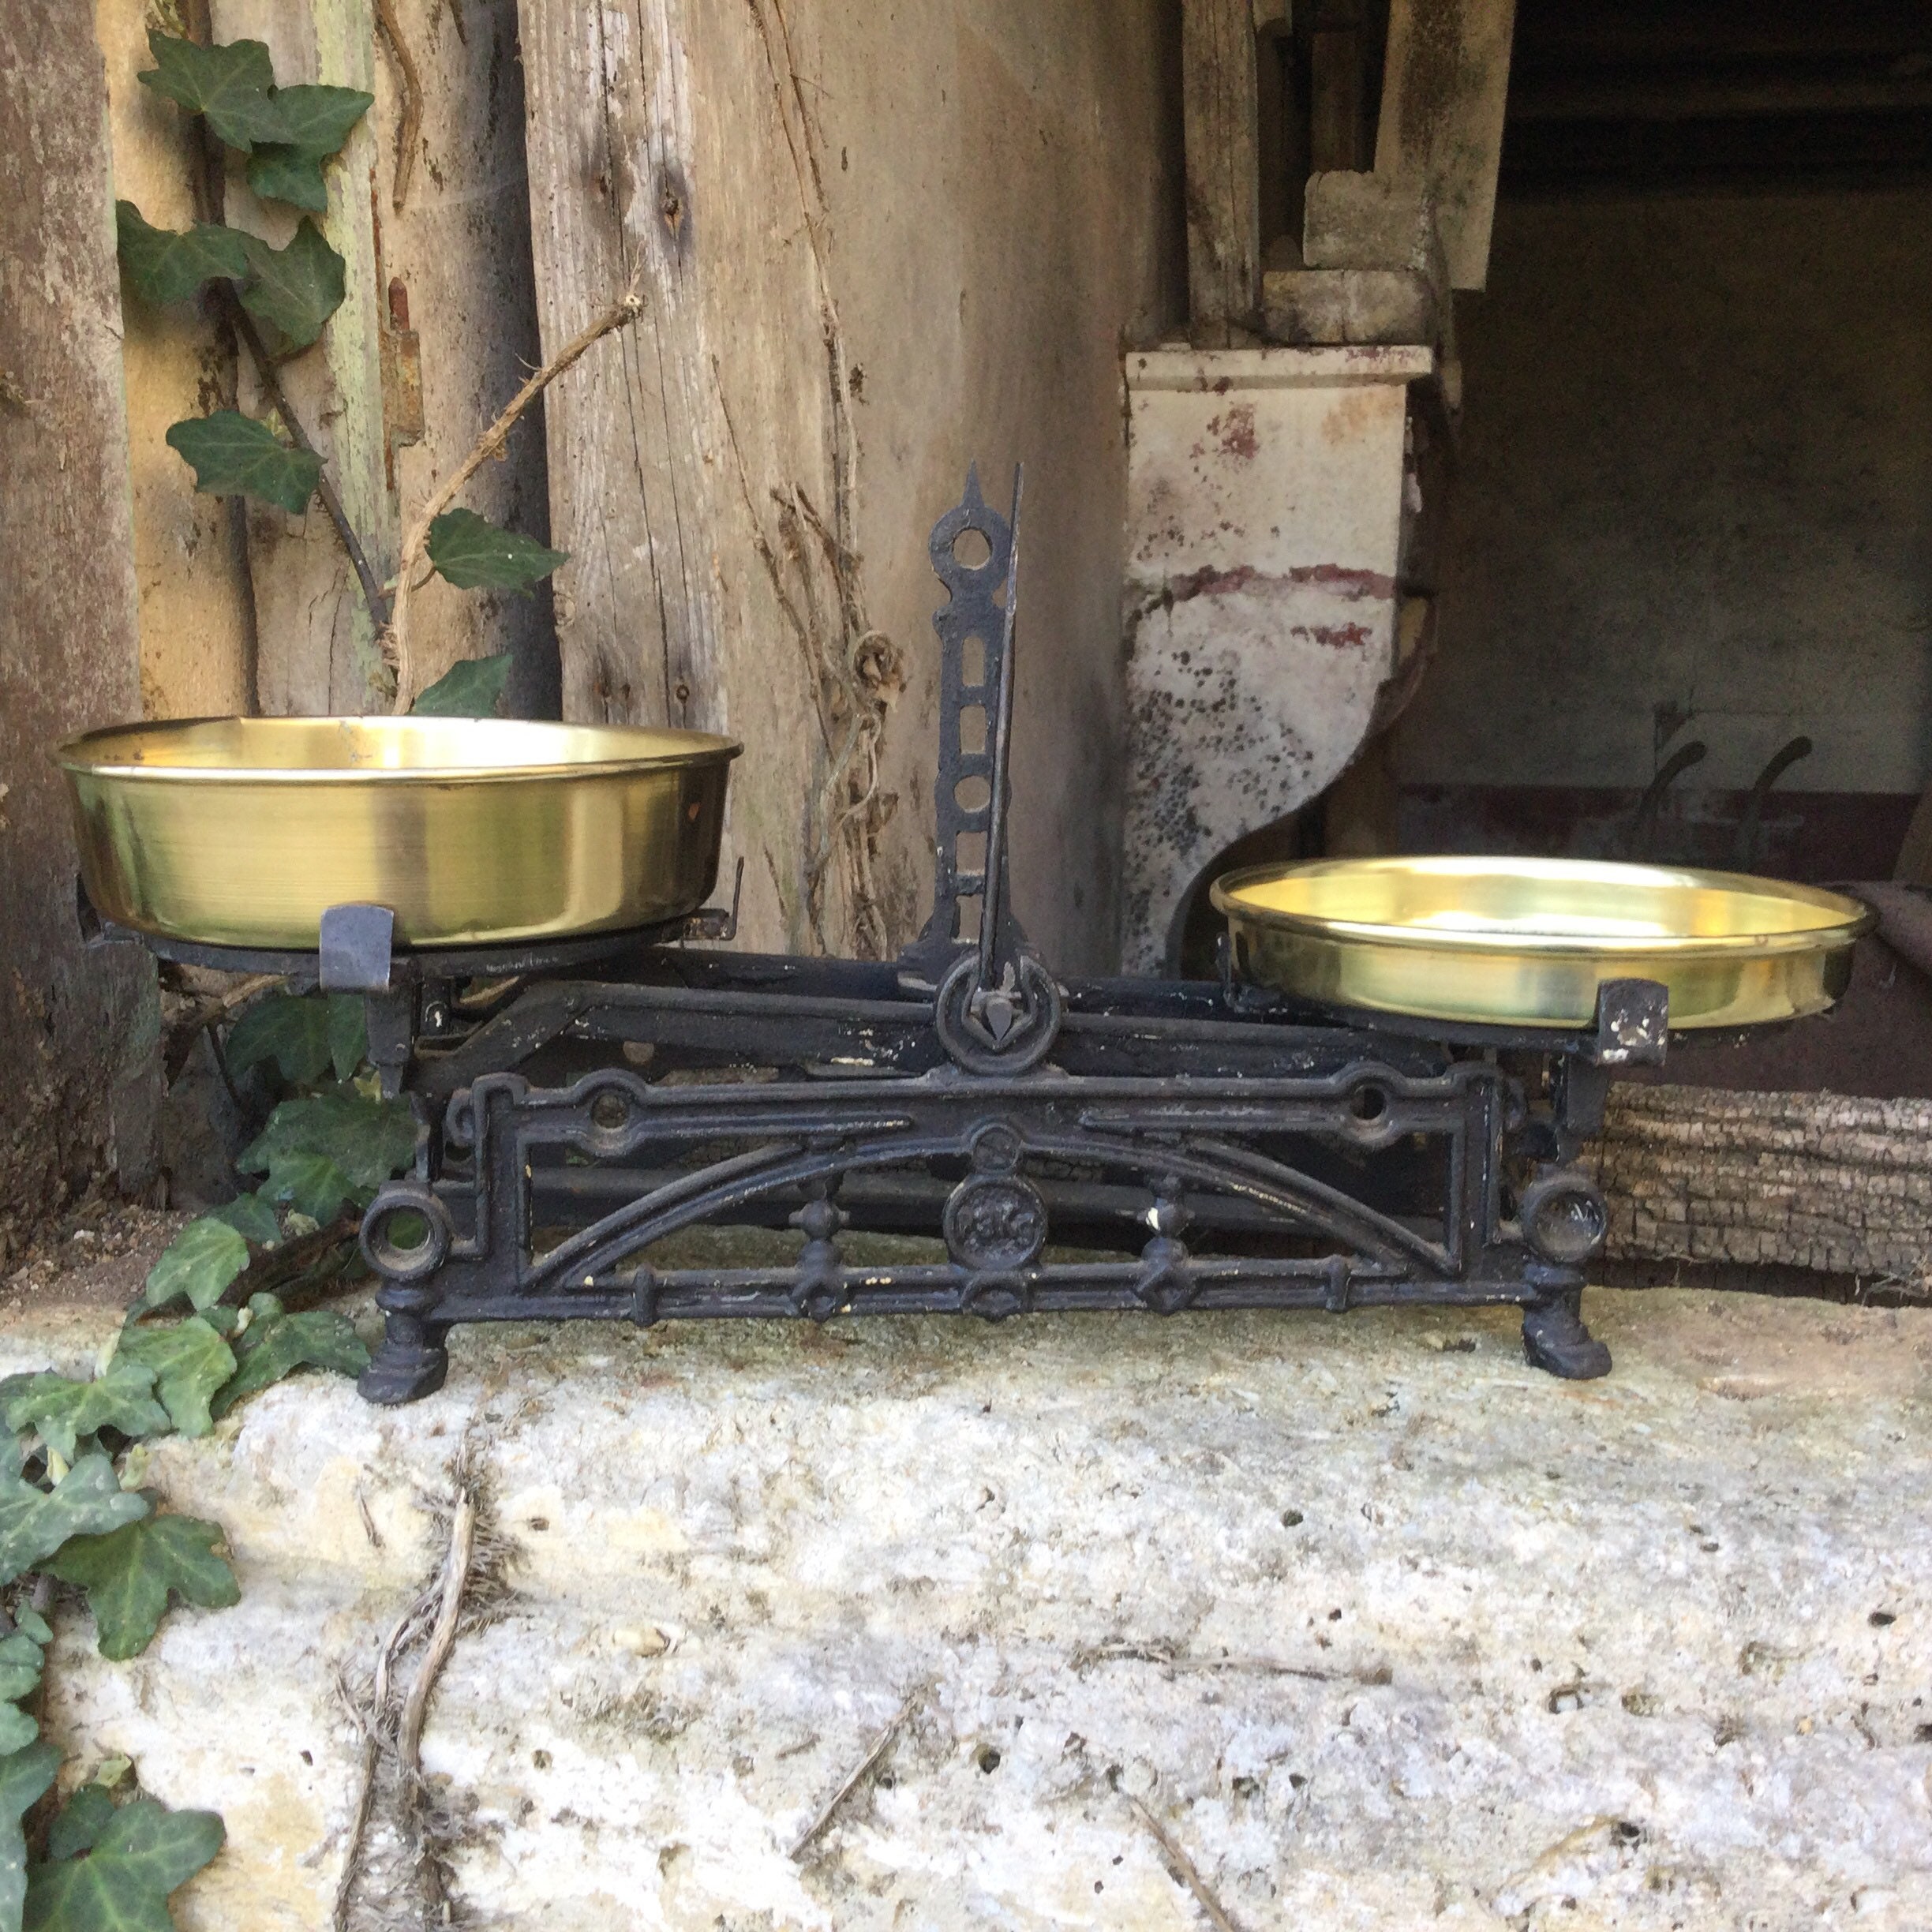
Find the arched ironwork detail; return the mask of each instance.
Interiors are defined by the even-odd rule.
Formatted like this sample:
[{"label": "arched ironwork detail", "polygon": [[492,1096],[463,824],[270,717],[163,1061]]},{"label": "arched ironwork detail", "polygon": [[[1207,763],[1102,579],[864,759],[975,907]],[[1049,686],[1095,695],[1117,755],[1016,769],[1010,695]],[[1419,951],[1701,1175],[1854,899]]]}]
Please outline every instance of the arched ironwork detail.
[{"label": "arched ironwork detail", "polygon": [[[905,1134],[829,1149],[802,1149],[796,1142],[764,1146],[691,1171],[592,1226],[534,1266],[526,1288],[535,1294],[596,1283],[639,1252],[687,1226],[714,1220],[800,1189],[833,1184],[848,1175],[970,1154],[970,1132]],[[1215,1142],[1200,1148],[1153,1146],[1124,1136],[1031,1133],[1020,1136],[1026,1157],[1080,1163],[1140,1176],[1151,1189],[1168,1178],[1208,1193],[1234,1194],[1280,1215],[1301,1232],[1337,1241],[1365,1260],[1443,1278],[1449,1271],[1446,1256],[1413,1231],[1294,1168]]]}]

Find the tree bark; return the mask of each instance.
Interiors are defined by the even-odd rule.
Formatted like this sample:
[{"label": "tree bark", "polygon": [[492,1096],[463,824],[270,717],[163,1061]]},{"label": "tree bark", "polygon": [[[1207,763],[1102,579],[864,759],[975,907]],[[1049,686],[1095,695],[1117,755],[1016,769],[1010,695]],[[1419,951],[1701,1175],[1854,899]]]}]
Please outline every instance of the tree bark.
[{"label": "tree bark", "polygon": [[116,1166],[125,1185],[144,1185],[152,1172],[159,1013],[152,966],[132,949],[92,957],[82,952],[75,918],[73,847],[63,783],[47,752],[69,733],[139,716],[139,650],[104,73],[90,9],[58,0],[13,0],[0,13],[0,151],[13,158],[0,209],[0,1091],[6,1099],[0,1144],[0,1256],[11,1228],[54,1211],[105,1165]]},{"label": "tree bark", "polygon": [[1824,1094],[1743,1093],[1668,1086],[1626,1086],[1614,1091],[1595,1159],[1612,1216],[1608,1252],[1613,1257],[1784,1265],[1923,1286],[1932,1284],[1932,1099],[1879,1100]]}]

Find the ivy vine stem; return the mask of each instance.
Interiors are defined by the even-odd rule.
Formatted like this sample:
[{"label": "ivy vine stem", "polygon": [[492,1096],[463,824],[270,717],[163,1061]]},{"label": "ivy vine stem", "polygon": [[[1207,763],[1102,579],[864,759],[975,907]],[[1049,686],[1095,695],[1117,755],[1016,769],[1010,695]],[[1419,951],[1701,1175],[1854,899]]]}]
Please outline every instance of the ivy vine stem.
[{"label": "ivy vine stem", "polygon": [[[277,412],[292,441],[304,451],[321,459],[290,403],[260,333],[229,283],[215,283],[236,335],[246,348],[263,390]],[[391,622],[391,607],[362,545],[348,518],[324,465],[318,474],[316,492],[354,570],[377,635],[384,633]]]},{"label": "ivy vine stem", "polygon": [[429,545],[432,526],[481,465],[500,451],[512,427],[532,401],[606,335],[635,322],[643,310],[643,300],[635,282],[622,298],[588,324],[548,362],[532,373],[449,477],[420,511],[405,537],[398,560],[395,595],[388,624],[380,639],[380,648],[394,668],[397,683],[391,713],[399,716],[409,713],[417,693],[407,627],[413,576]]}]

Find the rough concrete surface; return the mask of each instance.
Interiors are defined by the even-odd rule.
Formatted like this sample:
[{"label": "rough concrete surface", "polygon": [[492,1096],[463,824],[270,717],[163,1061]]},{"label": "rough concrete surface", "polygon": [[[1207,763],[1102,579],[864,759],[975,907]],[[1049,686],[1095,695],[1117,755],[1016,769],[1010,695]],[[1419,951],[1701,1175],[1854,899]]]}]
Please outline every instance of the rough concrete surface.
[{"label": "rough concrete surface", "polygon": [[[333,1676],[359,1668],[440,1555],[429,1508],[467,1436],[517,1560],[507,1604],[457,1644],[430,1712],[424,1762],[449,1816],[456,1923],[537,1929],[1195,1926],[1206,1923],[1126,1795],[1159,1818],[1237,1927],[1752,1927],[1932,1924],[1932,1545],[1925,1519],[1932,1313],[1662,1291],[1593,1294],[1586,1311],[1618,1355],[1608,1381],[1564,1386],[1526,1368],[1501,1312],[846,1325],[459,1333],[449,1388],[402,1413],[365,1408],[346,1382],[307,1376],[266,1393],[203,1442],[157,1444],[142,1479],[227,1527],[244,1587],[234,1610],[172,1612],[146,1657],[118,1666],[94,1658],[84,1608],[62,1605],[50,1712],[75,1775],[125,1752],[150,1791],[225,1814],[229,1848],[177,1901],[187,1928],[324,1926],[344,1844],[357,1747]],[[110,1331],[111,1315],[44,1309],[14,1319],[0,1366],[85,1361]],[[798,1862],[794,1842],[902,1706],[908,1714],[878,1763]]]}]

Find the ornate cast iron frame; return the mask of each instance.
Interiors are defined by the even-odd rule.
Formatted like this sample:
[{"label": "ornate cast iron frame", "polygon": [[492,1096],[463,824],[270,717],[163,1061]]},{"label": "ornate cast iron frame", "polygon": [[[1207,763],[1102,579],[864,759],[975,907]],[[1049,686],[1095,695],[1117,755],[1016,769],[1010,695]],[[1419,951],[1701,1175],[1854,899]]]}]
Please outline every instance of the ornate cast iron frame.
[{"label": "ornate cast iron frame", "polygon": [[[931,534],[931,563],[949,595],[934,620],[942,651],[934,913],[896,962],[762,956],[690,945],[734,932],[736,907],[657,931],[468,955],[392,953],[381,908],[337,908],[318,954],[263,956],[151,942],[167,956],[259,969],[367,994],[373,1054],[390,1090],[408,1094],[420,1124],[415,1171],[378,1193],[361,1230],[387,1330],[361,1389],[374,1402],[402,1403],[440,1386],[451,1327],[488,1320],[973,1313],[990,1320],[1055,1311],[1347,1308],[1399,1303],[1520,1305],[1529,1360],[1567,1378],[1606,1373],[1610,1357],[1580,1320],[1581,1271],[1605,1234],[1603,1200],[1574,1163],[1617,1067],[1663,1059],[1668,1018],[1661,987],[1631,980],[1604,987],[1596,1027],[1578,1033],[1462,1028],[1318,1012],[1232,981],[1060,980],[1030,949],[1007,895],[1008,790],[1018,584],[1019,485],[1010,518],[984,503],[976,475]],[[794,1255],[769,1267],[673,1266],[653,1249],[704,1224],[791,1226],[803,1238]],[[945,1258],[855,1260],[843,1240],[852,1230],[939,1234]]]}]

